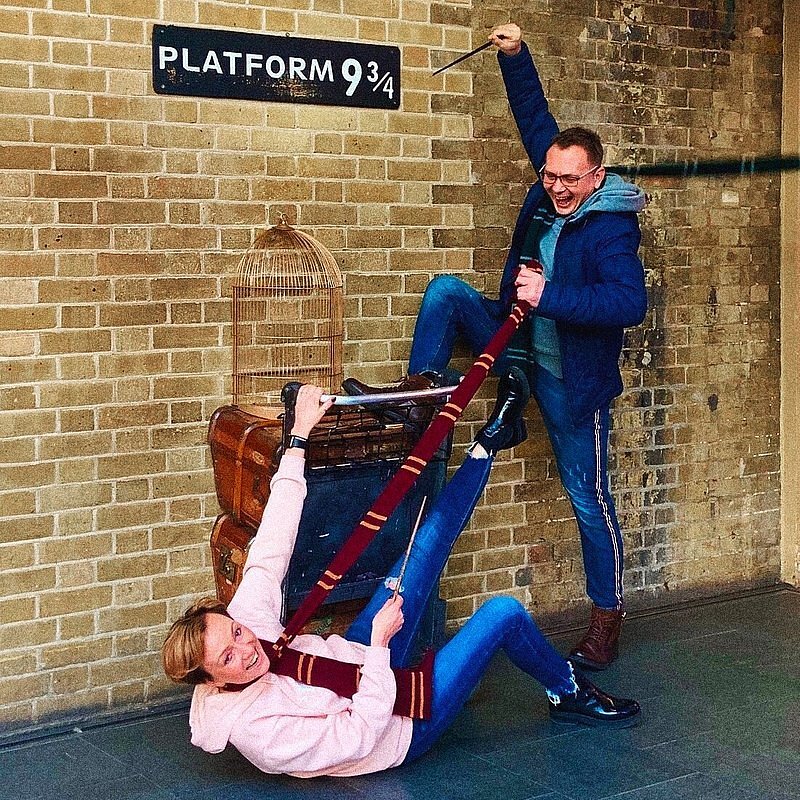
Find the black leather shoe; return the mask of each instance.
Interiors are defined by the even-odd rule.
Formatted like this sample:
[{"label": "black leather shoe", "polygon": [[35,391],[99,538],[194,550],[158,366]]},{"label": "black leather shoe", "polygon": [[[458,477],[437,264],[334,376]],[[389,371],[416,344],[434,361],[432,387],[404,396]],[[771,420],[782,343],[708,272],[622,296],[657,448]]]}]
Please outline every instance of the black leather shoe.
[{"label": "black leather shoe", "polygon": [[557,704],[548,698],[549,713],[552,721],[559,723],[575,723],[590,726],[629,727],[638,723],[641,711],[639,704],[634,700],[614,697],[604,692],[590,682],[578,670],[573,670],[578,689],[575,694],[562,696]]},{"label": "black leather shoe", "polygon": [[428,372],[417,375],[409,375],[394,383],[386,386],[370,386],[354,378],[346,378],[341,385],[345,393],[350,396],[359,396],[372,394],[411,391],[417,391],[436,388],[440,385],[436,380],[436,373]]},{"label": "black leather shoe", "polygon": [[[370,413],[385,425],[402,425],[408,434],[418,439],[430,423],[437,408],[432,402],[408,400],[388,407],[383,405],[369,407]],[[437,373],[428,372],[417,375],[409,375],[389,386],[370,386],[353,378],[344,379],[342,387],[346,394],[352,396],[362,396],[382,393],[419,391],[439,387]]]},{"label": "black leather shoe", "polygon": [[498,385],[497,401],[487,423],[474,438],[489,454],[495,454],[500,450],[514,447],[527,439],[527,430],[522,415],[530,397],[529,385],[524,372],[519,367],[511,367],[508,373],[502,376]]}]

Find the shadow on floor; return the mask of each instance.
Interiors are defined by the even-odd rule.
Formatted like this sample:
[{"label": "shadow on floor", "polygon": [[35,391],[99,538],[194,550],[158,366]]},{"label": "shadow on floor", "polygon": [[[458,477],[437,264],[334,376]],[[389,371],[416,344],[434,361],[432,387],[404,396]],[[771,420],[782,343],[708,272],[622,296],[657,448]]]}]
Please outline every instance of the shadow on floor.
[{"label": "shadow on floor", "polygon": [[[348,797],[376,800],[527,800],[534,797],[550,800],[668,800],[786,800],[800,796],[800,593],[786,590],[635,618],[625,624],[622,659],[595,680],[611,693],[636,697],[643,705],[643,720],[636,728],[609,732],[550,723],[542,690],[501,656],[443,741],[418,763],[362,778],[305,780],[262,775],[230,748],[221,755],[210,756],[189,745],[187,714],[184,710],[0,748],[0,795],[17,800],[275,800],[331,800]],[[573,637],[554,637],[555,646],[567,652]]]}]

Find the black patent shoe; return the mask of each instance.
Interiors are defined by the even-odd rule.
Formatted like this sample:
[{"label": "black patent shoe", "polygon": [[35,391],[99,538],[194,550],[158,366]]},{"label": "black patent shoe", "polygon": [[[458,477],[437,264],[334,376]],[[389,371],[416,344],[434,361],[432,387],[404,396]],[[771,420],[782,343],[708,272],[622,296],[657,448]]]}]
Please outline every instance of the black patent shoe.
[{"label": "black patent shoe", "polygon": [[499,380],[497,401],[487,423],[474,438],[489,454],[496,454],[499,450],[511,448],[523,442],[527,437],[527,430],[522,415],[530,398],[530,388],[525,374],[519,367],[513,367]]},{"label": "black patent shoe", "polygon": [[637,701],[630,699],[616,698],[604,692],[589,681],[578,671],[574,669],[574,676],[579,690],[573,695],[563,695],[557,704],[548,698],[549,713],[552,721],[559,723],[575,723],[588,726],[629,727],[638,723],[641,713],[641,709]]}]

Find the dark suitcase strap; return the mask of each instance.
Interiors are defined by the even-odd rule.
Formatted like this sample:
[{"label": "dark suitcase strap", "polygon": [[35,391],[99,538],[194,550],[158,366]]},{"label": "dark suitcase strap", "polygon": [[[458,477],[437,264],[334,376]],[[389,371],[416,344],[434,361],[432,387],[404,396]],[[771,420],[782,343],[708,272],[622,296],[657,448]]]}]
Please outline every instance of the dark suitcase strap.
[{"label": "dark suitcase strap", "polygon": [[242,494],[243,489],[244,455],[249,437],[254,433],[264,428],[273,427],[274,423],[270,420],[256,420],[247,427],[240,438],[237,450],[235,463],[236,467],[234,475],[233,514],[241,520]]}]

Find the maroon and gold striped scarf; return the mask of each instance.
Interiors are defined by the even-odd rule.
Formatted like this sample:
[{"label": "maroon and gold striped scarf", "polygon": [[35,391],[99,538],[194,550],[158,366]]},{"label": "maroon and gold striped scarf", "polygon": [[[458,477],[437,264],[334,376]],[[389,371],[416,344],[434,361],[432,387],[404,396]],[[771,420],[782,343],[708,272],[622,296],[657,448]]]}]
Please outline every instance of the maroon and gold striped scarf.
[{"label": "maroon and gold striped scarf", "polygon": [[270,652],[270,659],[273,665],[279,662],[288,645],[377,534],[394,511],[452,428],[485,379],[494,362],[506,346],[530,309],[530,305],[524,301],[517,301],[508,317],[454,391],[449,401],[436,416],[398,470],[392,477],[318,580],[305,597]]},{"label": "maroon and gold striped scarf", "polygon": [[[276,643],[261,642],[270,657],[270,672],[285,675],[308,685],[322,686],[341,696],[350,697],[357,691],[361,673],[358,665],[303,653],[292,649],[288,645],[381,529],[454,425],[487,376],[493,364],[522,322],[531,306],[524,301],[518,301],[507,318],[455,390],[449,401],[433,420],[409,455],[346,541],[290,620]],[[408,669],[393,669],[397,686],[397,695],[393,713],[416,719],[429,719],[432,696],[433,652],[427,652],[417,667]]]},{"label": "maroon and gold striped scarf", "polygon": [[[326,688],[343,697],[352,698],[358,688],[361,677],[360,665],[302,652],[291,648],[285,648],[279,661],[270,663],[270,672],[292,678],[306,685]],[[427,651],[417,666],[410,668],[393,668],[397,690],[393,713],[414,719],[430,719],[432,691],[432,677],[434,658],[434,651]],[[274,643],[260,640],[265,652],[269,652]]]}]

